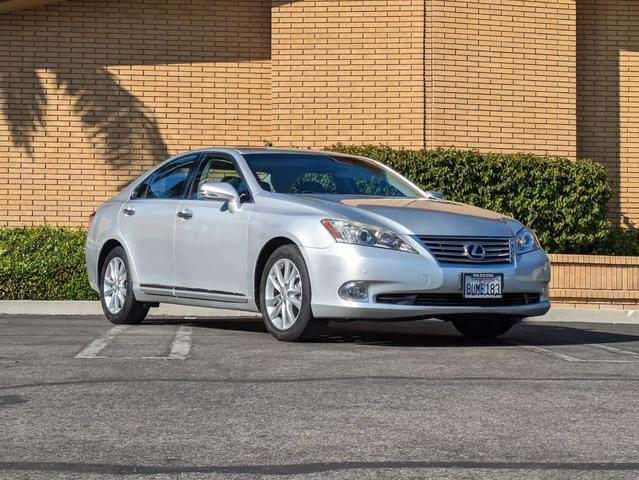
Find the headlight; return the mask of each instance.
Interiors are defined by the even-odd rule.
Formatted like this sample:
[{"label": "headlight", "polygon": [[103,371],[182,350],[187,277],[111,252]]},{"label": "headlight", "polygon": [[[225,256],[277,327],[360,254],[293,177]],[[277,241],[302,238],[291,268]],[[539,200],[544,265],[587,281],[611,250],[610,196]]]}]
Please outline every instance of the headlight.
[{"label": "headlight", "polygon": [[517,254],[521,254],[533,251],[539,249],[540,247],[539,243],[536,236],[530,229],[526,228],[522,228],[517,234],[515,238],[515,249]]},{"label": "headlight", "polygon": [[343,220],[324,219],[321,223],[331,234],[337,242],[368,246],[408,252],[414,253],[418,253],[411,245],[406,242],[397,234],[391,231],[369,225]]}]

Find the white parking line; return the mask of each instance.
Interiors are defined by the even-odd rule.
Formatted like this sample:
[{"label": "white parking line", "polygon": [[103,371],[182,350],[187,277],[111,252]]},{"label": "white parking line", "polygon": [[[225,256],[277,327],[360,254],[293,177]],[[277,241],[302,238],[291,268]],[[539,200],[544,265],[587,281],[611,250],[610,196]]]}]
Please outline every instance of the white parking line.
[{"label": "white parking line", "polygon": [[116,336],[125,330],[130,326],[124,325],[119,325],[106,332],[103,336],[98,338],[91,342],[88,346],[74,357],[78,359],[83,359],[98,358],[98,354],[106,348],[113,340]]},{"label": "white parking line", "polygon": [[515,341],[509,340],[504,340],[506,342],[526,350],[530,351],[554,358],[569,362],[583,362],[583,360],[579,358],[569,355],[557,352],[551,351],[551,350],[536,346],[524,344]]},{"label": "white parking line", "polygon": [[639,353],[632,351],[606,345],[600,344],[588,344],[588,346],[595,348],[622,355],[633,356],[631,357],[639,358]]},{"label": "white parking line", "polygon": [[587,347],[592,347],[622,355],[629,355],[637,358],[637,360],[615,359],[584,359],[561,353],[537,346],[525,344],[511,340],[507,340],[503,339],[503,341],[523,349],[543,355],[553,358],[559,359],[567,362],[578,363],[639,363],[639,354],[626,350],[599,344],[583,344]]},{"label": "white parking line", "polygon": [[171,344],[170,353],[166,356],[120,356],[98,355],[103,351],[112,343],[116,336],[126,330],[129,326],[121,325],[113,328],[108,331],[102,336],[92,341],[88,346],[75,356],[76,359],[104,359],[109,358],[126,359],[168,360],[186,360],[189,358],[192,346],[192,338],[193,329],[189,326],[180,326],[177,330],[174,338]]},{"label": "white parking line", "polygon": [[192,327],[186,326],[180,326],[176,334],[173,342],[171,346],[171,350],[168,356],[168,359],[175,360],[185,360],[189,358],[192,345],[192,339],[191,339],[193,330]]}]

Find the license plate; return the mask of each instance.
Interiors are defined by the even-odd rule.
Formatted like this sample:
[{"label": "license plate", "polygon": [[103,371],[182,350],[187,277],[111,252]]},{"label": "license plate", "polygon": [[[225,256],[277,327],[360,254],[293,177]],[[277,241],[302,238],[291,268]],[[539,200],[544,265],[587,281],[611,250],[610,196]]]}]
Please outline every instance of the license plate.
[{"label": "license plate", "polygon": [[494,273],[467,273],[463,275],[463,280],[462,284],[463,288],[463,298],[502,298],[503,284],[503,275]]}]

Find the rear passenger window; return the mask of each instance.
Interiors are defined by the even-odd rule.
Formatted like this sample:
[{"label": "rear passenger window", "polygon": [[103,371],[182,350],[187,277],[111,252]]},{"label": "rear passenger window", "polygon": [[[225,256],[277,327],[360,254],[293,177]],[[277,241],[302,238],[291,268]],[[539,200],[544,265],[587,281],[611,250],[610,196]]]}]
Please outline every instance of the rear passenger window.
[{"label": "rear passenger window", "polygon": [[189,155],[191,156],[182,157],[170,163],[154,174],[149,181],[143,198],[150,199],[164,199],[181,198],[183,194],[189,178],[189,173],[197,158],[197,155]]}]

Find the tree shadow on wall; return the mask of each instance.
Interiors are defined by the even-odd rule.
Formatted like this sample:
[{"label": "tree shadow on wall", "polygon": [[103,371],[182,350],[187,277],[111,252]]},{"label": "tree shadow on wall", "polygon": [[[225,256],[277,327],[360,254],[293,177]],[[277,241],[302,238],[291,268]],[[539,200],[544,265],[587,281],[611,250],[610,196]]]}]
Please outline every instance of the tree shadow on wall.
[{"label": "tree shadow on wall", "polygon": [[35,70],[20,70],[9,72],[0,72],[0,95],[3,99],[2,106],[2,112],[8,123],[13,143],[17,146],[24,148],[31,156],[33,152],[32,137],[38,126],[43,127],[47,101],[45,89]]},{"label": "tree shadow on wall", "polygon": [[[154,116],[139,99],[121,86],[113,72],[127,71],[132,67],[160,66],[146,69],[165,87],[171,81],[178,91],[159,99],[160,104],[185,102],[200,110],[200,102],[210,107],[203,127],[216,128],[217,108],[209,100],[212,94],[198,88],[197,79],[210,86],[216,75],[222,73],[221,82],[230,82],[216,92],[227,116],[233,116],[233,100],[246,94],[246,86],[234,83],[233,75],[246,76],[246,62],[270,60],[270,22],[271,0],[201,1],[161,0],[146,3],[101,0],[87,0],[83,2],[68,2],[0,15],[0,50],[4,55],[0,62],[0,106],[8,124],[12,142],[32,156],[37,155],[35,140],[45,122],[45,112],[67,116],[66,109],[54,112],[58,99],[47,98],[47,87],[37,73],[46,71],[62,94],[62,101],[73,99],[70,113],[80,118],[83,128],[94,135],[96,154],[115,168],[135,170],[152,162],[156,163],[168,157],[168,150]],[[173,134],[188,138],[191,132],[188,122],[182,128],[176,120]],[[178,68],[164,68],[170,65],[187,65],[185,79]],[[65,135],[51,120],[51,135]],[[181,85],[186,87],[185,100],[178,93]],[[240,101],[238,109],[247,109]],[[153,92],[154,99],[163,96]],[[74,142],[72,131],[68,140]]]},{"label": "tree shadow on wall", "polygon": [[[128,167],[131,156],[152,158],[156,163],[168,157],[168,149],[162,138],[157,124],[151,114],[146,111],[142,102],[118,84],[113,75],[104,68],[95,67],[78,74],[65,69],[53,70],[56,86],[74,99],[72,111],[81,118],[82,122],[93,134],[95,138],[104,142],[106,150],[103,158],[116,168]],[[0,77],[0,95],[4,100],[2,107],[3,113],[8,122],[13,143],[23,148],[31,155],[33,151],[32,139],[37,128],[44,127],[47,102],[45,88],[35,69],[3,72]]]},{"label": "tree shadow on wall", "polygon": [[[55,72],[57,86],[64,89],[68,94],[76,98],[73,109],[87,127],[94,131],[96,136],[104,140],[106,147],[106,161],[117,167],[126,166],[132,154],[153,158],[156,162],[168,158],[168,149],[162,138],[157,124],[151,114],[146,111],[142,102],[118,84],[113,75],[103,68],[96,68],[79,75],[63,71]],[[103,100],[96,98],[95,91],[97,85]]]}]

